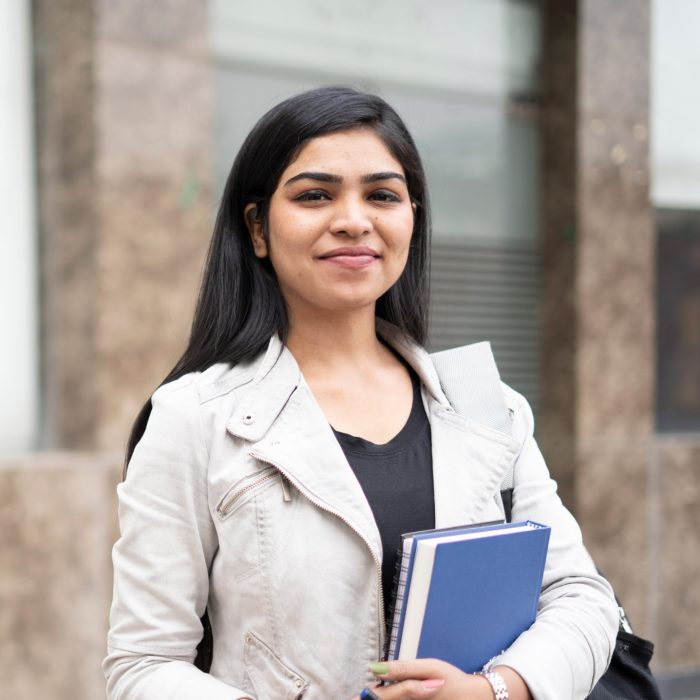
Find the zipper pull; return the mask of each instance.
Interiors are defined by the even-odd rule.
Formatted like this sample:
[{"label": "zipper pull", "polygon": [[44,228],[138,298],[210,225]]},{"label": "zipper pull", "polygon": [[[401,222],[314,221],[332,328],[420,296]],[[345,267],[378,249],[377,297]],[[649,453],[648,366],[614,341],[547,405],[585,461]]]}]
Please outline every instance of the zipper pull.
[{"label": "zipper pull", "polygon": [[284,502],[291,502],[291,494],[287,478],[280,474],[280,479]]}]

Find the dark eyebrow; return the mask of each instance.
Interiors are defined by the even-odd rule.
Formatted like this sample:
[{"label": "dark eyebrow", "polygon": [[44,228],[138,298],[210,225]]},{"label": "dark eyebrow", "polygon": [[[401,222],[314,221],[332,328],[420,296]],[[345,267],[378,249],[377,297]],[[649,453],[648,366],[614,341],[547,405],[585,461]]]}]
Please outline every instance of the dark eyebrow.
[{"label": "dark eyebrow", "polygon": [[[340,176],[322,172],[304,171],[287,180],[284,186],[286,187],[299,180],[307,179],[334,184],[340,184],[344,180]],[[393,179],[397,179],[406,184],[406,180],[404,176],[396,172],[390,171],[385,171],[364,175],[361,179],[361,184],[370,184],[379,181]]]},{"label": "dark eyebrow", "polygon": [[298,174],[286,181],[285,187],[301,179],[309,179],[327,183],[338,184],[342,183],[342,177],[322,172],[316,172],[306,171]]},{"label": "dark eyebrow", "polygon": [[390,171],[384,171],[386,172],[381,172],[369,174],[362,177],[361,180],[362,184],[370,184],[379,181],[393,179],[397,179],[401,181],[406,185],[406,180],[404,176],[396,172]]}]

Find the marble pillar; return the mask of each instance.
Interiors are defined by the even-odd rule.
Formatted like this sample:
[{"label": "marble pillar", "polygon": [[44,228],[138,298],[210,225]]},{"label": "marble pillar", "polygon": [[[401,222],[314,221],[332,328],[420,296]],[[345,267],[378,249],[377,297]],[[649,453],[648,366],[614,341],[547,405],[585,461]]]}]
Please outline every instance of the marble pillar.
[{"label": "marble pillar", "polygon": [[551,0],[545,3],[545,40],[542,105],[543,143],[543,305],[542,408],[538,435],[565,502],[575,512],[596,562],[615,586],[638,632],[656,642],[654,668],[662,677],[700,669],[698,582],[700,575],[700,526],[698,504],[700,497],[700,432],[678,435],[659,435],[655,423],[656,283],[654,218],[649,196],[649,108],[650,2],[635,0]]},{"label": "marble pillar", "polygon": [[577,315],[577,350],[574,370],[577,387],[577,480],[576,508],[597,553],[599,566],[609,574],[622,594],[633,619],[642,630],[651,630],[650,601],[654,572],[649,544],[654,534],[649,512],[652,457],[654,438],[655,325],[655,249],[652,206],[649,197],[649,71],[650,15],[649,2],[585,0],[579,2],[579,60],[577,144],[577,238],[575,288]]},{"label": "marble pillar", "polygon": [[44,444],[63,447],[89,448],[95,445],[99,419],[99,402],[95,382],[90,380],[98,373],[97,334],[99,287],[97,264],[99,240],[98,190],[96,181],[95,68],[95,31],[96,13],[93,0],[65,0],[54,2],[35,0],[33,7],[36,88],[35,95],[38,202],[41,265],[42,411]]},{"label": "marble pillar", "polygon": [[544,219],[543,256],[544,322],[542,444],[566,503],[575,511],[596,560],[623,596],[631,615],[642,631],[651,629],[650,611],[653,569],[650,565],[652,525],[649,513],[654,417],[654,246],[652,209],[649,201],[648,108],[649,3],[636,0],[559,0],[545,4],[546,40],[543,103],[544,151]]},{"label": "marble pillar", "polygon": [[44,323],[46,443],[56,449],[120,449],[137,410],[177,360],[186,340],[204,255],[212,224],[212,124],[213,74],[207,41],[207,4],[198,0],[173,0],[150,3],[134,0],[61,0],[56,2],[35,1],[38,127]]},{"label": "marble pillar", "polygon": [[552,474],[558,483],[560,494],[567,505],[573,506],[575,498],[575,412],[577,389],[573,370],[576,348],[576,314],[574,285],[575,273],[577,189],[575,164],[577,159],[576,127],[577,123],[577,2],[572,0],[547,3],[543,19],[545,40],[543,45],[541,111],[542,139],[541,209],[542,213],[541,250],[541,378],[538,435]]}]

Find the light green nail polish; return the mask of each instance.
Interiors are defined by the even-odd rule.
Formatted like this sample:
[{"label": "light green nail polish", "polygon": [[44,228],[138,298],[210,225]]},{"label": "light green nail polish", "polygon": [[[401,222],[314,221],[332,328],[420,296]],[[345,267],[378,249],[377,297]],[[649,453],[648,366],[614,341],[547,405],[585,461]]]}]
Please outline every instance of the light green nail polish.
[{"label": "light green nail polish", "polygon": [[384,662],[376,662],[371,664],[370,664],[369,668],[372,673],[378,676],[386,675],[391,671],[388,664]]}]

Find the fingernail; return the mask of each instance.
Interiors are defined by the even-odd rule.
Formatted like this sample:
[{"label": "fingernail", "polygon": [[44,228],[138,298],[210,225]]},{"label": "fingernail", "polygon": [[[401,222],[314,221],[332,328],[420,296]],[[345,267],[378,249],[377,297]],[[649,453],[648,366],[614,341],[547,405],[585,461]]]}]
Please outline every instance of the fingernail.
[{"label": "fingernail", "polygon": [[429,679],[421,682],[422,687],[427,690],[434,690],[439,688],[443,686],[445,682],[444,679]]},{"label": "fingernail", "polygon": [[371,672],[375,675],[380,676],[389,674],[390,670],[388,663],[383,662],[375,662],[371,663],[369,667]]}]

